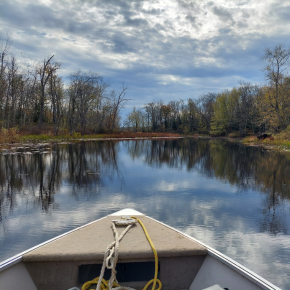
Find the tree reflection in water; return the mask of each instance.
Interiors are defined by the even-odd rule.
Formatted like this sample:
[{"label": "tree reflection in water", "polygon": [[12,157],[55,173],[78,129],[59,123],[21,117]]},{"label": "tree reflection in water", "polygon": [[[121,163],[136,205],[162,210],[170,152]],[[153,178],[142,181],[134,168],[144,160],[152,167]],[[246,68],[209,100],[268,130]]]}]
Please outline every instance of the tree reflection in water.
[{"label": "tree reflection in water", "polygon": [[168,140],[156,141],[144,140],[136,142],[128,142],[128,152],[132,158],[143,158],[144,162],[151,166],[161,167],[165,163],[168,167],[181,168],[186,167],[188,171],[195,170],[209,178],[216,178],[238,187],[240,191],[245,191],[251,189],[264,193],[264,199],[262,205],[263,218],[258,221],[260,231],[269,233],[273,235],[282,234],[287,234],[287,228],[286,217],[280,212],[276,208],[282,206],[285,200],[290,200],[290,155],[286,153],[264,151],[260,148],[246,146],[237,143],[219,139],[200,139],[186,138],[181,140]]},{"label": "tree reflection in water", "polygon": [[[259,191],[265,195],[261,206],[262,218],[257,222],[260,232],[267,232],[273,235],[282,234],[287,234],[287,223],[282,212],[277,209],[283,205],[285,201],[290,199],[290,155],[277,152],[264,151],[259,148],[249,147],[219,139],[202,139],[187,138],[175,140],[153,140],[123,141],[122,145],[126,147],[131,159],[139,159],[149,166],[158,167],[165,165],[171,168],[193,170],[211,179],[217,179],[236,186],[242,191],[253,189]],[[118,159],[120,142],[108,141],[99,141],[62,145],[54,145],[50,154],[14,155],[0,155],[0,222],[9,217],[9,213],[13,212],[14,208],[18,207],[17,196],[21,196],[25,200],[26,208],[41,208],[43,212],[51,212],[59,207],[54,198],[63,184],[67,183],[71,185],[71,196],[76,199],[100,194],[105,185],[104,176],[110,180],[117,179],[122,187],[125,181]]]},{"label": "tree reflection in water", "polygon": [[72,185],[71,195],[77,199],[82,195],[88,196],[98,194],[102,185],[102,175],[112,179],[115,173],[122,185],[124,181],[122,175],[119,170],[116,149],[119,143],[113,142],[93,142],[62,145],[54,145],[50,154],[36,154],[0,155],[0,222],[12,212],[17,205],[17,196],[26,197],[26,206],[40,208],[45,212],[59,208],[54,198],[62,184],[66,182]]}]

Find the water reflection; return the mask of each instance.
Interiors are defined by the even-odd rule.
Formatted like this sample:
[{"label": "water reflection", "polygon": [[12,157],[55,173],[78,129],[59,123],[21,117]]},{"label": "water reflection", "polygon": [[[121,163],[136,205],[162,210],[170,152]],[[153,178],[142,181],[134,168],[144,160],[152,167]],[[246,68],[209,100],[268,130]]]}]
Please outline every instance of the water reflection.
[{"label": "water reflection", "polygon": [[290,158],[289,154],[282,154],[278,152],[271,152],[252,147],[247,147],[240,144],[230,142],[223,140],[204,140],[185,139],[181,140],[176,140],[128,142],[127,144],[129,153],[132,158],[143,158],[145,162],[151,166],[160,167],[164,164],[170,167],[177,168],[181,168],[186,167],[188,171],[197,170],[203,175],[209,178],[216,178],[236,186],[242,191],[251,189],[260,191],[265,194],[264,200],[262,204],[262,210],[264,214],[263,220],[259,221],[261,231],[266,231],[274,235],[280,233],[287,234],[287,228],[286,223],[281,215],[276,214],[277,209],[284,201],[290,199]]},{"label": "water reflection", "polygon": [[[165,164],[169,167],[179,169],[185,168],[189,171],[196,170],[208,178],[216,178],[236,186],[241,190],[254,189],[264,193],[265,197],[261,206],[265,217],[260,221],[260,230],[269,232],[274,235],[281,233],[287,234],[286,222],[280,219],[284,218],[275,212],[285,200],[290,200],[290,164],[289,155],[276,152],[269,152],[253,147],[246,147],[235,143],[231,143],[224,140],[207,140],[183,139],[181,140],[153,140],[129,141],[124,144],[132,159],[142,159],[147,165],[159,168]],[[122,185],[125,179],[119,168],[118,160],[119,148],[119,142],[98,141],[100,142],[84,142],[76,144],[60,145],[54,145],[50,154],[37,154],[29,155],[21,154],[0,156],[0,185],[1,189],[0,210],[0,220],[17,206],[16,194],[34,196],[33,206],[40,207],[44,211],[48,211],[50,207],[57,206],[53,197],[63,182],[71,183],[72,187],[71,195],[76,198],[80,195],[87,195],[99,193],[102,186],[102,176],[110,177],[117,176]]]},{"label": "water reflection", "polygon": [[[285,267],[282,286],[290,285],[290,278],[286,276],[290,263],[289,255],[284,254],[288,251],[282,236],[289,240],[290,204],[290,154],[265,151],[255,147],[247,147],[240,144],[216,139],[200,139],[187,138],[174,140],[104,141],[69,144],[57,144],[44,153],[37,149],[34,154],[25,154],[30,148],[20,149],[18,154],[0,156],[0,260],[7,258],[36,244],[72,228],[124,207],[133,207],[201,239],[243,263],[267,278],[275,280],[275,272],[266,263],[266,252],[260,250],[262,244],[266,242],[269,248],[273,248],[273,238],[279,243],[268,259],[273,259],[274,251],[280,258],[274,257],[280,268]],[[255,260],[253,256],[253,250],[261,252],[261,256]],[[247,246],[250,242],[252,249]]]},{"label": "water reflection", "polygon": [[123,178],[118,165],[116,149],[119,143],[113,142],[93,142],[87,143],[83,142],[78,144],[56,145],[52,146],[52,151],[48,154],[28,154],[6,155],[0,155],[0,220],[2,221],[4,217],[8,218],[9,215],[17,205],[16,196],[27,197],[27,206],[41,208],[44,212],[48,212],[50,208],[57,208],[54,197],[59,189],[64,183],[68,183],[72,185],[71,195],[75,198],[79,198],[80,195],[90,195],[99,193],[102,186],[102,175],[111,178],[116,174],[121,183],[123,183]]}]

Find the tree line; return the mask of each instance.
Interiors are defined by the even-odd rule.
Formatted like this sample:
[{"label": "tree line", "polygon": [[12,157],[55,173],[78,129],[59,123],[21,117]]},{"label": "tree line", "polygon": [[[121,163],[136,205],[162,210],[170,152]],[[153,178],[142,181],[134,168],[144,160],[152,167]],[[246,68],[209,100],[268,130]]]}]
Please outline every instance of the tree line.
[{"label": "tree line", "polygon": [[262,58],[264,64],[263,69],[267,82],[264,86],[241,81],[238,86],[223,91],[219,93],[208,93],[201,96],[197,99],[180,100],[167,102],[159,101],[150,102],[140,109],[135,108],[129,113],[124,125],[135,131],[169,132],[209,134],[216,136],[227,135],[231,133],[237,136],[244,136],[248,134],[256,134],[267,131],[274,132],[279,132],[287,128],[290,124],[290,80],[288,73],[290,62],[290,50],[280,43],[272,49],[268,48],[265,49]]},{"label": "tree line", "polygon": [[[40,130],[44,123],[49,125],[57,136],[60,129],[66,129],[71,135],[76,131],[83,133],[87,132],[94,133],[112,132],[121,129],[121,119],[120,112],[128,100],[126,96],[127,89],[124,85],[119,92],[111,89],[111,83],[98,74],[93,72],[85,73],[79,70],[70,75],[68,83],[65,87],[62,77],[58,74],[62,64],[54,60],[54,56],[47,57],[40,63],[25,66],[17,61],[16,57],[10,52],[12,39],[9,34],[4,38],[0,39],[0,128],[24,128],[37,124]],[[123,124],[123,129],[147,132],[173,132],[185,134],[210,134],[214,136],[233,134],[241,136],[269,131],[278,132],[287,128],[290,124],[290,79],[288,75],[290,60],[290,49],[281,44],[272,49],[266,48],[262,57],[264,65],[263,69],[267,82],[264,86],[245,82],[240,82],[238,86],[218,93],[208,93],[197,98],[181,99],[167,102],[161,101],[154,101],[146,104],[141,108],[134,108],[127,116]]]},{"label": "tree line", "polygon": [[57,135],[61,127],[65,128],[72,134],[76,131],[84,132],[88,129],[93,133],[110,132],[119,127],[120,119],[120,111],[128,100],[126,97],[127,88],[123,85],[122,89],[118,92],[109,88],[111,83],[98,74],[93,72],[85,73],[80,70],[71,74],[69,78],[70,80],[65,88],[63,78],[57,74],[62,64],[54,60],[54,56],[47,57],[41,62],[34,65],[28,65],[24,66],[18,62],[16,58],[10,51],[12,40],[11,36],[7,33],[7,37],[0,40],[0,128],[7,129],[15,127],[22,128],[37,124],[40,130],[44,123],[53,127],[54,134]]}]

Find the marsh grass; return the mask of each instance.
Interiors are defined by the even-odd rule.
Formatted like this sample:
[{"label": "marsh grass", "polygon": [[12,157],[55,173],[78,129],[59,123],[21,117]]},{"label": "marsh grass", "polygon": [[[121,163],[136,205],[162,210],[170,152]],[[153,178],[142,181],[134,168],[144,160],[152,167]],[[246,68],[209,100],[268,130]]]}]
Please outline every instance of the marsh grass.
[{"label": "marsh grass", "polygon": [[273,146],[278,146],[282,148],[289,149],[290,149],[290,131],[286,131],[286,130],[269,138],[267,138],[260,142],[264,145]]},{"label": "marsh grass", "polygon": [[259,141],[257,137],[258,136],[248,136],[243,139],[243,143],[255,143]]},{"label": "marsh grass", "polygon": [[270,137],[263,139],[265,140],[260,140],[255,136],[249,136],[243,139],[243,143],[248,144],[254,144],[264,146],[274,146],[278,149],[285,149],[289,150],[290,148],[290,126],[288,126],[286,130],[285,130],[280,133],[273,135]]},{"label": "marsh grass", "polygon": [[21,137],[17,128],[11,128],[9,129],[1,128],[0,133],[0,144],[11,143],[16,143],[20,141]]},{"label": "marsh grass", "polygon": [[240,132],[238,131],[234,131],[236,132],[232,132],[228,134],[228,137],[231,138],[240,138],[241,136],[240,137]]},{"label": "marsh grass", "polygon": [[64,141],[71,142],[81,140],[103,139],[112,138],[120,139],[135,138],[154,138],[171,137],[175,138],[180,136],[179,134],[167,133],[160,133],[126,132],[118,132],[107,134],[87,134],[83,135],[79,132],[74,132],[71,136],[67,130],[62,130],[56,137],[51,130],[47,130],[40,132],[37,131],[37,129],[29,131],[24,131],[20,132],[16,127],[11,129],[1,129],[0,134],[0,144],[23,143],[51,142],[60,142]]}]

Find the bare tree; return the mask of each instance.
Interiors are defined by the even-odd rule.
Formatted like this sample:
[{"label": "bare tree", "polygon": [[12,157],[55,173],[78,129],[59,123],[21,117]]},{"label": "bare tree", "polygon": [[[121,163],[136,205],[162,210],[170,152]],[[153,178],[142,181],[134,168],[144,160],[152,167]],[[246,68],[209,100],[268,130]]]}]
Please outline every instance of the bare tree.
[{"label": "bare tree", "polygon": [[196,110],[198,114],[202,117],[206,124],[207,129],[208,131],[210,130],[210,126],[211,120],[214,114],[214,111],[213,106],[216,100],[217,95],[214,93],[209,93],[201,96],[199,98],[195,103],[196,105]]},{"label": "bare tree", "polygon": [[6,32],[6,38],[2,38],[0,34],[0,120],[4,118],[3,109],[3,105],[5,102],[4,97],[5,99],[5,90],[7,90],[7,83],[5,80],[5,72],[7,64],[6,60],[12,43],[12,38],[9,32]]},{"label": "bare tree", "polygon": [[151,125],[151,130],[154,131],[157,129],[157,114],[156,103],[154,102],[152,102],[145,105],[144,109],[147,115],[147,126],[149,130],[149,126]]},{"label": "bare tree", "polygon": [[109,98],[105,96],[105,92],[109,84],[104,81],[98,74],[94,73],[86,74],[79,71],[71,75],[71,83],[68,90],[69,98],[68,120],[68,124],[71,135],[79,124],[83,133],[85,132],[87,124],[95,122],[94,127],[95,130],[100,129],[100,124],[102,124],[106,114],[110,111],[112,105],[107,103]]},{"label": "bare tree", "polygon": [[54,55],[47,59],[44,59],[43,64],[37,68],[37,74],[39,75],[40,81],[41,90],[40,103],[39,122],[39,128],[41,128],[43,120],[44,103],[45,99],[45,89],[47,84],[50,77],[54,72],[60,68],[60,63],[54,62],[56,63],[52,63],[51,61],[54,56]]},{"label": "bare tree", "polygon": [[127,89],[128,88],[123,85],[121,90],[118,94],[114,91],[111,92],[112,105],[112,109],[110,121],[110,131],[113,132],[116,126],[116,121],[120,111],[123,107],[127,101],[131,100],[130,99],[126,99],[125,97]]},{"label": "bare tree", "polygon": [[[15,57],[13,56],[12,56],[9,62],[8,67],[7,77],[8,83],[8,87],[6,95],[5,113],[5,117],[6,127],[7,128],[13,127],[15,125],[16,103],[16,96],[18,88],[18,84],[17,80],[19,79],[18,72],[18,68]],[[12,126],[10,126],[11,116],[11,112],[12,114]]]},{"label": "bare tree", "polygon": [[0,76],[0,80],[2,77],[2,75],[4,71],[5,59],[7,56],[9,52],[11,45],[13,41],[10,33],[7,30],[6,35],[6,39],[3,39],[0,35],[0,47],[1,61]]},{"label": "bare tree", "polygon": [[54,125],[54,134],[57,135],[58,133],[61,122],[62,112],[62,105],[64,97],[64,92],[62,80],[61,78],[54,74],[50,74],[49,88],[49,92],[51,105],[52,117],[52,122]]}]

